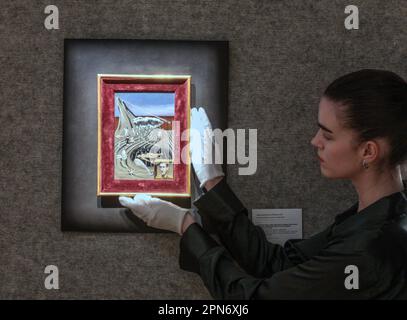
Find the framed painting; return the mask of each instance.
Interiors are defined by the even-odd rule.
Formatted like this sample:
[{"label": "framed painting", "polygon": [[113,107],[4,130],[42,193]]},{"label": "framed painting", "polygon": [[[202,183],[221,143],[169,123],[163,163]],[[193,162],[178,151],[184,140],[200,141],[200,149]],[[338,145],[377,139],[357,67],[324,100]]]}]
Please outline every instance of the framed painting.
[{"label": "framed painting", "polygon": [[97,196],[118,196],[123,195],[132,196],[138,193],[145,193],[160,197],[191,197],[190,184],[189,135],[182,132],[188,132],[190,119],[190,95],[191,77],[187,75],[122,75],[98,74],[97,78],[98,86],[98,133]]},{"label": "framed painting", "polygon": [[[179,153],[177,146],[189,152],[189,141],[178,138],[180,132],[189,127],[190,106],[204,106],[213,126],[223,130],[227,127],[229,58],[228,41],[113,39],[64,39],[64,69],[61,196],[61,227],[62,231],[89,232],[125,232],[160,233],[164,231],[149,227],[118,201],[118,196],[122,194],[131,196],[140,192],[153,195],[195,212],[193,201],[201,195],[202,191],[194,173],[185,162],[176,163],[176,158]],[[160,135],[170,139],[160,139],[164,144],[157,143],[159,128],[163,130]],[[170,127],[175,132],[171,135],[166,134]],[[146,129],[149,124],[157,130]],[[210,228],[202,217],[202,224]],[[138,138],[140,146],[135,143]],[[120,114],[122,118],[119,126]]]}]

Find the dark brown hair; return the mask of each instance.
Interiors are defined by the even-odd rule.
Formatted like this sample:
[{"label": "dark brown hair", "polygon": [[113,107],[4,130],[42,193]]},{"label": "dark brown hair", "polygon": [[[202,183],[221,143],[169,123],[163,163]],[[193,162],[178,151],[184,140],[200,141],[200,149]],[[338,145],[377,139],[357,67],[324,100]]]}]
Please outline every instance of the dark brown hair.
[{"label": "dark brown hair", "polygon": [[343,120],[346,127],[353,129],[359,134],[360,142],[364,142],[376,138],[386,138],[390,145],[391,151],[388,159],[388,163],[390,167],[403,164],[407,159],[407,84],[405,80],[393,72],[381,70],[366,69],[347,74],[337,79],[328,86],[324,93],[325,97],[343,106]]}]

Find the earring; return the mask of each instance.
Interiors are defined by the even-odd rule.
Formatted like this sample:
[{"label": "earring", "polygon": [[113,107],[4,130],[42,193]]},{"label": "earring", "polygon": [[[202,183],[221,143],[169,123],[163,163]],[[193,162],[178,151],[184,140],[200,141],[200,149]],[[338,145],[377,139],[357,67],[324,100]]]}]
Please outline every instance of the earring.
[{"label": "earring", "polygon": [[369,168],[369,164],[365,161],[367,160],[363,160],[362,165],[364,169],[368,169]]}]

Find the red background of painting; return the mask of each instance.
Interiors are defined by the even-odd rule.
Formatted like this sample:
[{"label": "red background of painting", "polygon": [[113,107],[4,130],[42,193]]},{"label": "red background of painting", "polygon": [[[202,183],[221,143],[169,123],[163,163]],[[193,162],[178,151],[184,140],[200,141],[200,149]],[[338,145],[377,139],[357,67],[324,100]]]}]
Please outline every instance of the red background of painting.
[{"label": "red background of painting", "polygon": [[[156,83],[157,79],[149,82],[145,79],[142,84],[139,79],[114,79],[107,77],[101,77],[100,80],[100,109],[101,133],[100,178],[101,188],[100,192],[121,193],[189,193],[188,188],[188,175],[187,173],[188,165],[183,163],[178,164],[174,164],[174,178],[170,180],[114,180],[114,134],[115,130],[114,105],[114,96],[115,92],[175,92],[175,108],[174,121],[179,121],[180,125],[180,133],[187,129],[188,121],[188,82],[184,79],[175,83],[171,83],[166,80],[166,83]],[[187,145],[188,141],[181,141],[180,137],[175,131],[174,142],[180,146],[178,150],[182,150]]]}]

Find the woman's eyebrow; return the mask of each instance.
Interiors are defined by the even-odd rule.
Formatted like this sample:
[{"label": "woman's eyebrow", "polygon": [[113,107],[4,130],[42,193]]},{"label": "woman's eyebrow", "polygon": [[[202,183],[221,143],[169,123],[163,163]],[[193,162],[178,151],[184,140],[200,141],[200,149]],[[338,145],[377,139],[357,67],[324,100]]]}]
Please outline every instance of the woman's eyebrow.
[{"label": "woman's eyebrow", "polygon": [[333,134],[333,131],[332,131],[323,125],[318,122],[318,126],[322,129],[328,132]]}]

